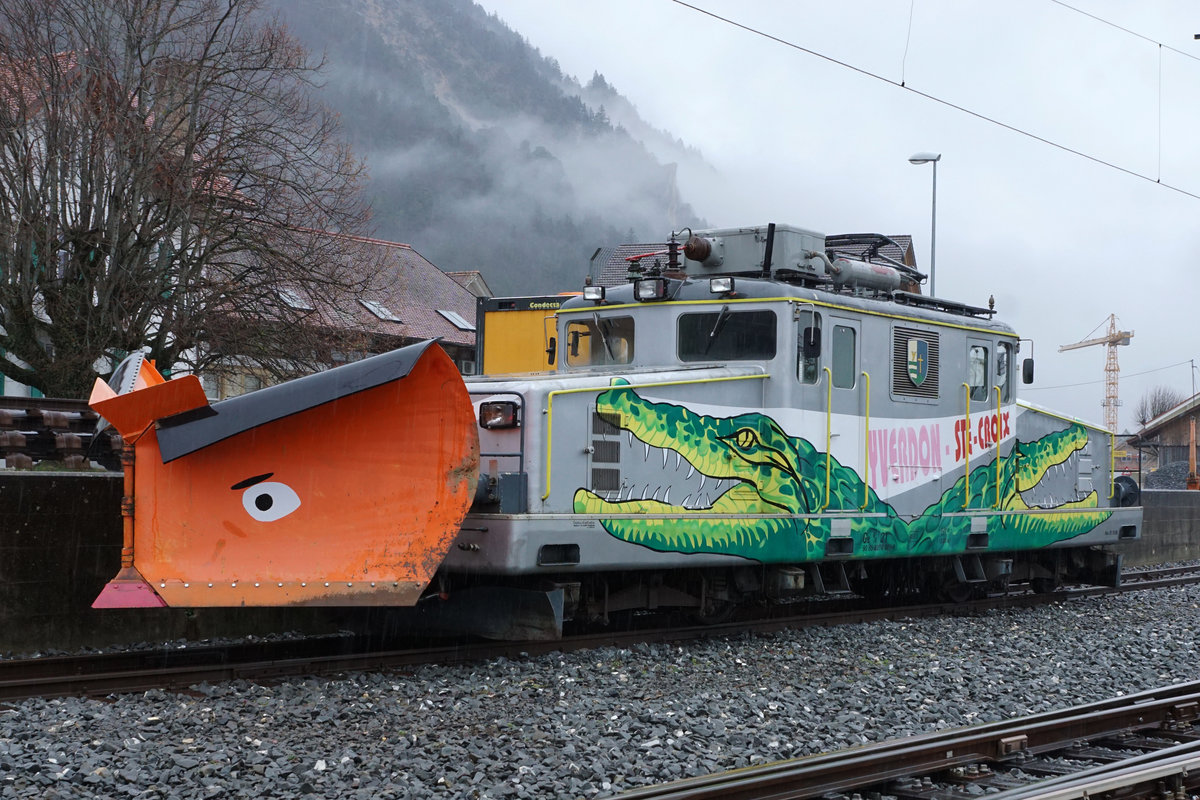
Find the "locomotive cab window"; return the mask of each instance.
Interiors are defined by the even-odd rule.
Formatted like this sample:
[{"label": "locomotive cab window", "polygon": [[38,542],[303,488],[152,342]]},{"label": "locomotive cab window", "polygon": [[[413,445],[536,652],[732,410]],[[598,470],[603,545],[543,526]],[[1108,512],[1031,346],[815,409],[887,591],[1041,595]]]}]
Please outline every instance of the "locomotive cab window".
[{"label": "locomotive cab window", "polygon": [[594,313],[591,318],[573,320],[566,326],[566,345],[565,352],[566,364],[572,367],[611,364],[626,364],[632,361],[634,353],[634,325],[632,317],[602,317]]},{"label": "locomotive cab window", "polygon": [[997,345],[996,354],[995,385],[1000,387],[1001,402],[1009,402],[1011,397],[1013,353],[1013,346],[1009,343],[1001,343]]},{"label": "locomotive cab window", "polygon": [[[814,384],[818,382],[821,373],[820,354],[820,341],[821,315],[811,310],[803,310],[796,313],[798,328],[797,355],[797,376],[801,383]],[[805,336],[815,337],[816,352],[806,355]]]},{"label": "locomotive cab window", "polygon": [[776,314],[772,311],[731,311],[727,304],[715,312],[682,314],[678,321],[678,346],[680,360],[688,361],[721,360],[768,360],[774,358],[776,351]]},{"label": "locomotive cab window", "polygon": [[985,401],[989,399],[990,388],[988,379],[990,375],[988,367],[988,347],[981,345],[971,345],[969,348],[967,370],[968,376],[969,394],[971,401]]},{"label": "locomotive cab window", "polygon": [[831,365],[833,385],[836,388],[854,388],[856,381],[856,332],[853,327],[834,324],[832,335],[832,354]]}]

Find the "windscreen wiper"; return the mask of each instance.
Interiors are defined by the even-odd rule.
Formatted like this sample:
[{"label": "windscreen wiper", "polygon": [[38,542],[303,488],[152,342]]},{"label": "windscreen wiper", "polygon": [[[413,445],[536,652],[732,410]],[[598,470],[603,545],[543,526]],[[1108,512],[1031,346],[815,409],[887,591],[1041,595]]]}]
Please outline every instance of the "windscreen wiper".
[{"label": "windscreen wiper", "polygon": [[603,320],[594,312],[592,318],[601,341],[608,355],[609,359],[615,361],[615,356],[605,331],[605,327],[610,323],[607,319]]},{"label": "windscreen wiper", "polygon": [[707,354],[717,339],[724,327],[730,315],[729,306],[725,304],[722,308],[712,328],[709,333],[703,353]]}]

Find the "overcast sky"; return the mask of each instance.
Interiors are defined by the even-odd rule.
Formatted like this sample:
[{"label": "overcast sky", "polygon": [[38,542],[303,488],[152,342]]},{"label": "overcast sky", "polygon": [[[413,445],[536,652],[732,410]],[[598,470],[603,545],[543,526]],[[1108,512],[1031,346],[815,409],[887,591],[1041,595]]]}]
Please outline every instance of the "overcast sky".
[{"label": "overcast sky", "polygon": [[[920,268],[929,268],[933,176],[930,165],[913,166],[907,158],[924,150],[943,154],[937,169],[936,283],[938,296],[982,306],[994,294],[999,317],[1032,340],[1038,379],[1021,397],[1090,422],[1103,423],[1105,346],[1059,353],[1057,346],[1104,334],[1109,313],[1136,336],[1120,349],[1120,429],[1133,429],[1136,402],[1160,383],[1190,396],[1194,392],[1192,359],[1200,366],[1200,327],[1195,309],[1200,280],[1200,200],[1165,186],[1200,196],[1200,13],[1195,3],[1025,0],[991,3],[948,0],[807,2],[796,0],[696,0],[695,6],[784,40],[783,45],[668,0],[478,0],[568,73],[585,82],[597,71],[637,106],[643,118],[702,151],[719,175],[679,174],[681,195],[717,228],[776,221],[826,233],[867,232],[914,235]],[[1115,166],[1107,166],[978,118],[962,108]]]}]

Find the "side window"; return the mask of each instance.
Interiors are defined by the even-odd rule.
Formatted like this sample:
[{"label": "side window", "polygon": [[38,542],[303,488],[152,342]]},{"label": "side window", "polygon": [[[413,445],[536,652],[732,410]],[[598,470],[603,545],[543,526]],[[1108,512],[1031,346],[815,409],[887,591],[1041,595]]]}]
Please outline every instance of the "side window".
[{"label": "side window", "polygon": [[570,321],[566,329],[566,364],[572,367],[609,364],[627,364],[634,358],[634,326],[632,317],[602,317],[594,313],[591,319]]},{"label": "side window", "polygon": [[970,345],[968,356],[968,381],[970,392],[969,396],[972,401],[987,401],[989,397],[989,390],[988,347],[981,345]]},{"label": "side window", "polygon": [[833,384],[835,388],[853,388],[856,381],[855,365],[856,361],[856,331],[852,327],[841,325],[834,325],[832,339],[832,362],[831,367]]},{"label": "side window", "polygon": [[798,324],[797,369],[797,376],[801,383],[814,384],[818,382],[821,373],[820,354],[810,357],[804,357],[804,337],[807,329],[821,330],[821,315],[813,311],[804,310],[797,313],[796,317]]},{"label": "side window", "polygon": [[725,306],[718,312],[681,314],[677,324],[679,357],[684,361],[719,360],[768,360],[774,358],[776,351],[777,322],[774,311],[730,311],[729,306]]},{"label": "side window", "polygon": [[1011,398],[1012,377],[1011,366],[1014,362],[1012,356],[1012,345],[1008,343],[1000,343],[997,347],[996,357],[995,382],[1001,389],[1001,402],[1009,402]]}]

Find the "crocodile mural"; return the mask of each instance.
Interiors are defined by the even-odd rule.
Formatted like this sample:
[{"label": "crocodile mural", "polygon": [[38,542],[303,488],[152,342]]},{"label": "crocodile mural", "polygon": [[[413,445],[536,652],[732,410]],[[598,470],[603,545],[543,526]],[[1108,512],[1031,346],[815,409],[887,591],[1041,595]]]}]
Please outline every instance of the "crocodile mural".
[{"label": "crocodile mural", "polygon": [[1008,456],[1000,456],[998,482],[996,460],[975,466],[920,514],[903,516],[863,483],[859,475],[801,438],[788,436],[771,417],[757,412],[722,418],[698,414],[678,404],[646,401],[631,388],[613,387],[597,397],[597,412],[604,420],[647,446],[673,452],[705,480],[733,484],[709,503],[697,507],[690,496],[680,503],[654,499],[609,500],[583,487],[574,494],[574,512],[601,516],[601,524],[614,537],[661,551],[736,555],[766,562],[794,562],[824,558],[832,521],[821,512],[860,512],[846,515],[855,556],[902,556],[962,552],[971,533],[969,516],[943,516],[966,509],[997,511],[987,518],[990,549],[1036,548],[1081,535],[1107,520],[1112,511],[1099,508],[1095,490],[1080,499],[1028,505],[1022,495],[1034,489],[1050,470],[1064,464],[1088,443],[1088,431],[1078,423],[1029,443],[1018,442]]}]

